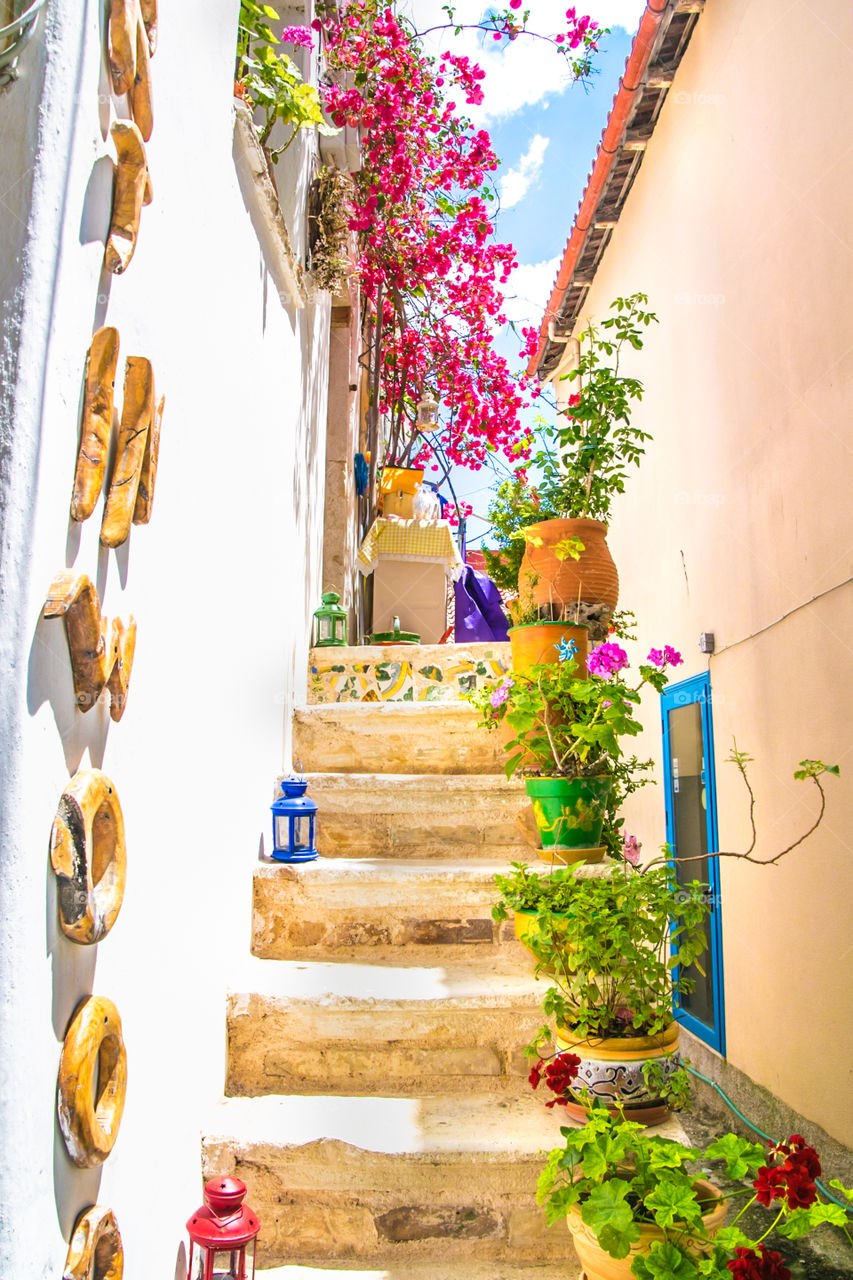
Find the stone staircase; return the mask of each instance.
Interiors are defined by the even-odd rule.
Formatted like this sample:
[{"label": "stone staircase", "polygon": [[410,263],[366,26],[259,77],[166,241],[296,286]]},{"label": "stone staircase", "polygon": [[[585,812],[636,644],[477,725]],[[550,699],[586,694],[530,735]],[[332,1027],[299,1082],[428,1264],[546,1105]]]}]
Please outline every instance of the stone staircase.
[{"label": "stone staircase", "polygon": [[[579,1268],[564,1224],[548,1229],[534,1199],[544,1153],[558,1142],[561,1118],[531,1093],[521,1049],[541,1023],[541,987],[510,927],[491,921],[495,872],[533,856],[514,823],[525,802],[523,786],[505,783],[499,744],[477,726],[470,706],[445,696],[440,700],[325,702],[296,711],[294,758],[302,761],[318,814],[319,861],[297,867],[261,860],[254,872],[251,957],[239,986],[228,995],[226,1096],[203,1141],[204,1176],[231,1173],[244,1179],[262,1224],[258,1263],[270,1280],[456,1280],[574,1280]],[[427,665],[421,654],[408,655],[415,673]],[[353,687],[347,670],[335,673],[340,687]]]}]

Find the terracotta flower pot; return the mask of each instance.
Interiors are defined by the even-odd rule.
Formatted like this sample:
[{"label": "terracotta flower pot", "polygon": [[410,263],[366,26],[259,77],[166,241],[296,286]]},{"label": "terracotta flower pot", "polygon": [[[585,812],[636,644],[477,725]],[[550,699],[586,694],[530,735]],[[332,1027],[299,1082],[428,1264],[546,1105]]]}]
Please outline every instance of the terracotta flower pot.
[{"label": "terracotta flower pot", "polygon": [[[561,518],[539,522],[528,527],[528,539],[519,572],[519,597],[525,600],[529,595],[537,606],[566,610],[580,603],[579,622],[591,618],[601,621],[608,620],[618,603],[619,587],[618,573],[606,542],[607,526],[599,521],[583,518]],[[560,561],[553,548],[572,536],[578,538],[585,546],[577,561],[570,557]]]},{"label": "terracotta flower pot", "polygon": [[532,802],[542,841],[543,852],[547,855],[554,851],[566,852],[579,855],[578,860],[584,860],[588,852],[600,853],[600,843],[605,817],[605,806],[613,781],[612,777],[605,775],[599,777],[581,778],[547,777],[526,779],[526,791]]},{"label": "terracotta flower pot", "polygon": [[[643,1077],[643,1066],[647,1061],[657,1060],[667,1075],[675,1072],[681,1066],[678,1056],[679,1026],[674,1021],[656,1036],[646,1036],[579,1039],[568,1026],[557,1029],[557,1045],[560,1050],[567,1050],[581,1057],[576,1089],[586,1087],[591,1095],[607,1103],[620,1104],[627,1118],[648,1125],[660,1124],[669,1113],[665,1104],[650,1092]],[[566,1108],[569,1115],[584,1121],[586,1113],[580,1104],[569,1103]],[[614,1105],[610,1114],[618,1114]]]},{"label": "terracotta flower pot", "polygon": [[573,640],[576,647],[574,675],[579,679],[587,679],[586,660],[588,649],[588,631],[585,627],[550,621],[542,621],[509,628],[508,635],[510,640],[512,657],[512,670],[525,675],[534,664],[555,664],[560,661],[559,646],[562,642],[570,645]]},{"label": "terracotta flower pot", "polygon": [[[628,1256],[623,1259],[612,1258],[599,1244],[593,1231],[582,1221],[580,1208],[576,1205],[569,1210],[567,1221],[579,1259],[584,1269],[585,1280],[632,1280],[632,1261],[639,1255],[647,1254],[655,1241],[664,1241],[664,1232],[655,1224],[640,1224],[640,1240],[631,1246]],[[702,1218],[705,1229],[712,1238],[719,1231],[725,1220],[728,1204],[719,1190],[704,1180],[697,1179],[693,1186],[703,1200],[707,1198],[711,1203]],[[690,1250],[698,1257],[709,1252],[700,1242],[696,1242],[696,1247]]]}]

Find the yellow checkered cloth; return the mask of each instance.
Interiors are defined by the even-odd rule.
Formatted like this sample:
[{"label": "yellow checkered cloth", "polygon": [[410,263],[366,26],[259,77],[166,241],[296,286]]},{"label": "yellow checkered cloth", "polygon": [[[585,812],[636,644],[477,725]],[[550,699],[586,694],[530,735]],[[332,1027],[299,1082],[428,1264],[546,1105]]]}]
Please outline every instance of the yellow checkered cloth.
[{"label": "yellow checkered cloth", "polygon": [[359,570],[367,577],[373,572],[380,556],[403,561],[438,561],[443,562],[448,579],[456,579],[464,567],[448,522],[444,520],[422,523],[417,520],[400,520],[378,517],[368,532],[359,550],[357,560]]}]

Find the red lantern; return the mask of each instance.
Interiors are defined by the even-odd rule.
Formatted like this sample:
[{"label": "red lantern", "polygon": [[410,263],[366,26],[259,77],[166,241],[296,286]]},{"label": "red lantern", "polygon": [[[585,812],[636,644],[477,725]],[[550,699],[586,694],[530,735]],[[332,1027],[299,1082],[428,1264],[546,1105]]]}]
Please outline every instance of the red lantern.
[{"label": "red lantern", "polygon": [[[260,1229],[259,1221],[251,1209],[242,1203],[247,1192],[245,1184],[237,1178],[221,1177],[209,1180],[204,1187],[205,1204],[194,1213],[186,1224],[190,1239],[188,1280],[255,1280],[255,1241]],[[247,1271],[247,1245],[251,1270]]]}]

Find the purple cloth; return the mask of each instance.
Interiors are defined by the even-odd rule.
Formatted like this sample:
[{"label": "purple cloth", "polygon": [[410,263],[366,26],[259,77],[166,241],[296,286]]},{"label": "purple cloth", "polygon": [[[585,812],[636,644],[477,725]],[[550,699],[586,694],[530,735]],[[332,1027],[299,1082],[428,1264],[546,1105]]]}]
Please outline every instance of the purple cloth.
[{"label": "purple cloth", "polygon": [[465,565],[461,577],[456,581],[454,589],[455,601],[455,616],[454,639],[456,643],[499,641],[507,641],[508,619],[503,610],[500,592],[494,583],[485,575],[477,572],[469,565]]}]

